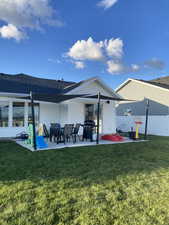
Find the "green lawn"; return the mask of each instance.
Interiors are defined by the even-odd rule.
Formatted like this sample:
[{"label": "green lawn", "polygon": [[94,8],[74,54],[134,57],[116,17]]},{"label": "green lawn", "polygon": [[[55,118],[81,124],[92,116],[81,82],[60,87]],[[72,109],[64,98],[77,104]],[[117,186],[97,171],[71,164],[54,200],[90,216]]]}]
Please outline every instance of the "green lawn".
[{"label": "green lawn", "polygon": [[0,142],[0,225],[151,225],[169,225],[169,138],[161,137],[151,137],[151,141],[139,143],[122,144],[92,147],[74,148],[37,152],[33,153],[20,147],[14,143],[4,142]]}]

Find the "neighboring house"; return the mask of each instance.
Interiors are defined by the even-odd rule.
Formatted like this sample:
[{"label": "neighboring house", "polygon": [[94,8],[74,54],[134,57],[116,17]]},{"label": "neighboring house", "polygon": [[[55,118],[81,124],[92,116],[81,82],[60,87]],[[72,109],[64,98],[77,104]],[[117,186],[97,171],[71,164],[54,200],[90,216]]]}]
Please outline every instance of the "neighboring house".
[{"label": "neighboring house", "polygon": [[141,120],[143,123],[140,130],[144,134],[145,124],[146,104],[148,99],[150,103],[149,109],[148,132],[149,134],[169,136],[169,77],[163,77],[161,78],[149,81],[132,79],[128,79],[123,83],[116,89],[116,93],[127,99],[134,100],[136,101],[130,102],[120,103],[116,109],[117,117],[117,128],[121,130],[127,131],[131,129],[131,127],[135,127],[135,120]]},{"label": "neighboring house", "polygon": [[[0,137],[13,137],[17,134],[23,131],[26,131],[29,123],[32,119],[31,112],[30,101],[19,98],[25,94],[29,94],[31,90],[33,93],[54,94],[89,94],[93,95],[99,92],[104,95],[109,96],[117,97],[113,90],[106,85],[103,81],[96,77],[77,83],[73,82],[68,82],[61,80],[52,80],[39,78],[26,75],[23,74],[13,75],[0,74]],[[85,120],[90,119],[96,121],[97,105],[97,99],[76,98],[76,99],[66,101],[58,104],[49,102],[39,101],[35,101],[35,112],[36,124],[41,123],[45,124],[49,129],[50,123],[60,123],[62,126],[67,123],[84,123]],[[101,102],[100,133],[116,133],[116,126],[115,101],[102,101]]]}]

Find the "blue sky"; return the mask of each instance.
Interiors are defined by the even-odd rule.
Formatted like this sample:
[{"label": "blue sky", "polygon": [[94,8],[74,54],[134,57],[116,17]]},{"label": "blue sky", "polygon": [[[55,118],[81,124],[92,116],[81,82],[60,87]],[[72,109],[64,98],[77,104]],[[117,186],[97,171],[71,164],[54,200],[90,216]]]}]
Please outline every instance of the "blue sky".
[{"label": "blue sky", "polygon": [[120,83],[130,77],[140,79],[152,79],[157,77],[169,75],[169,66],[168,62],[169,58],[169,0],[144,0],[140,1],[132,0],[87,0],[83,1],[75,0],[70,1],[64,0],[21,0],[20,3],[16,0],[0,0],[0,47],[1,51],[0,68],[0,72],[14,74],[19,73],[23,73],[46,78],[57,79],[64,78],[65,80],[78,81],[94,76],[99,76],[113,88],[117,87]]}]

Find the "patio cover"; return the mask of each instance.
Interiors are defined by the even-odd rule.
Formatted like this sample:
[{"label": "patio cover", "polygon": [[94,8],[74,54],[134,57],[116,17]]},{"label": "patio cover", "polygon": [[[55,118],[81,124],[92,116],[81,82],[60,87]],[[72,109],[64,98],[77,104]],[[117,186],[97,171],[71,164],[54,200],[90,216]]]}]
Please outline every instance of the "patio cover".
[{"label": "patio cover", "polygon": [[[77,98],[98,99],[98,95],[79,94],[75,95],[70,95],[58,94],[54,95],[56,94],[33,94],[33,99],[35,100],[49,102],[56,103],[60,103],[64,101],[70,100],[76,98]],[[101,95],[100,94],[100,99],[103,100],[107,100],[111,101],[109,100],[118,101],[130,101],[130,100],[119,98],[112,97]]]},{"label": "patio cover", "polygon": [[[117,98],[109,96],[101,95],[100,93],[100,98],[101,100],[105,100],[110,101],[110,100],[117,101],[133,101],[131,100],[119,98],[117,96]],[[98,99],[98,93],[97,95],[86,96],[83,98],[87,98]]]},{"label": "patio cover", "polygon": [[[56,94],[46,94],[32,93],[33,100],[36,101],[50,102],[53,103],[60,103],[64,101],[73,99],[76,98],[83,97],[86,95],[72,95]],[[22,99],[30,99],[30,95],[27,97],[22,97]]]},{"label": "patio cover", "polygon": [[[39,101],[55,103],[61,103],[61,102],[77,98],[95,99],[98,99],[98,95],[80,94],[74,95],[62,94],[58,94],[36,93],[32,93],[33,100],[35,101]],[[4,97],[15,98],[29,100],[31,99],[30,94],[16,94],[12,95],[11,93],[4,93],[3,91],[2,96]],[[131,100],[125,99],[102,95],[100,93],[100,100],[115,101],[133,101]]]}]

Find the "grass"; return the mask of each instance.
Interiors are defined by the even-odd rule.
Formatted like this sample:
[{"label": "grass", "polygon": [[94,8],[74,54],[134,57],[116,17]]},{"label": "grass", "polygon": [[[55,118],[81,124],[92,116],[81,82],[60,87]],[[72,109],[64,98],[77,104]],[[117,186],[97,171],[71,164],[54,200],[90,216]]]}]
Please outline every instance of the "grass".
[{"label": "grass", "polygon": [[13,143],[7,142],[0,142],[0,225],[156,225],[169,224],[169,138],[161,137],[151,137],[151,141],[147,142],[87,147],[38,152],[33,153]]}]

